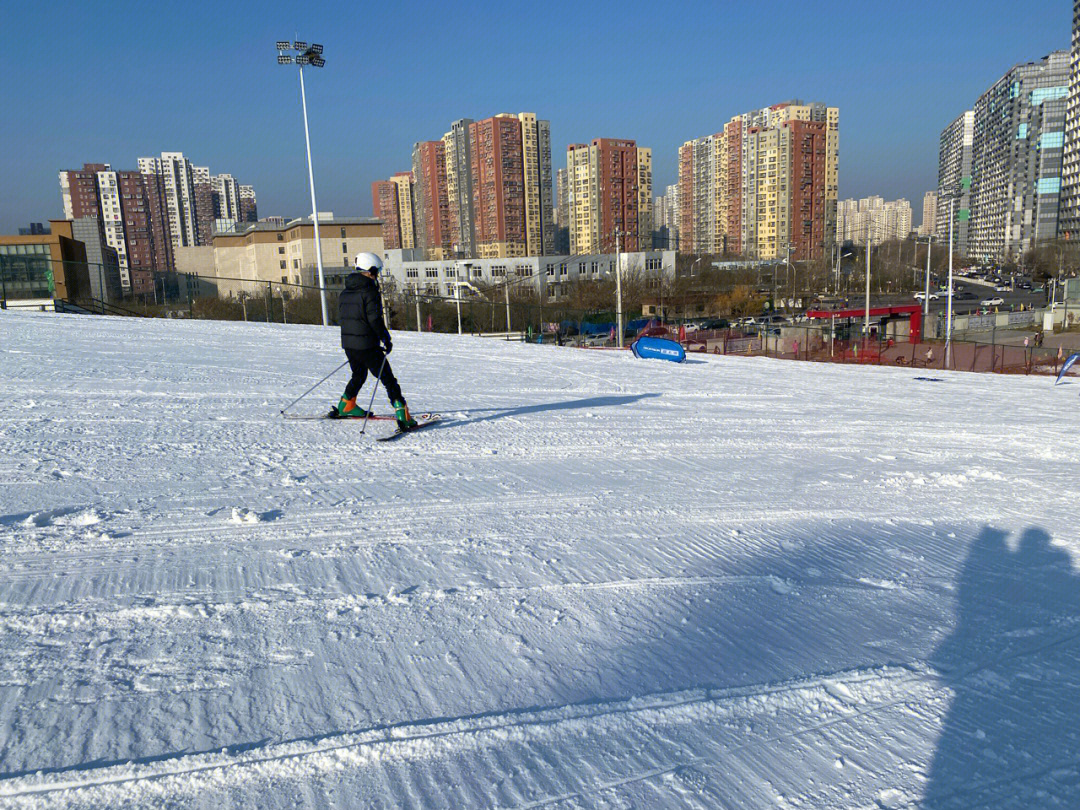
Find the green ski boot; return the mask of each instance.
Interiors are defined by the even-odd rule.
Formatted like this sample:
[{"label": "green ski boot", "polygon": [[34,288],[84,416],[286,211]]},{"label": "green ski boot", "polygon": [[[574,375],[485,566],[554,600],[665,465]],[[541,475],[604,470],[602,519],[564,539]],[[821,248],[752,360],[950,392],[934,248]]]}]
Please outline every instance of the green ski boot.
[{"label": "green ski boot", "polygon": [[347,399],[342,396],[335,410],[336,414],[338,418],[363,418],[369,415],[367,412],[356,404],[355,398]]},{"label": "green ski boot", "polygon": [[412,418],[409,412],[408,407],[404,401],[398,401],[393,403],[396,418],[399,430],[404,431],[414,428],[417,424],[416,420]]}]

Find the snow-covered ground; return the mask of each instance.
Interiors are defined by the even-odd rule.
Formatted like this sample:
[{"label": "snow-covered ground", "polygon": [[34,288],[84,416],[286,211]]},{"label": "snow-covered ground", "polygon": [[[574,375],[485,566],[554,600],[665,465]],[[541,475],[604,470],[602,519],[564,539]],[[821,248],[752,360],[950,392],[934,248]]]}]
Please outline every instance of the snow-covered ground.
[{"label": "snow-covered ground", "polygon": [[[833,366],[749,358],[694,358],[683,366],[603,353],[441,335],[397,334],[392,363],[414,409],[442,412],[442,425],[384,445],[352,423],[282,420],[278,409],[342,360],[335,330],[305,327],[0,313],[0,807],[127,807],[1080,808],[1080,530],[1080,385],[1038,378]],[[340,394],[344,372],[296,409],[318,414]]]}]

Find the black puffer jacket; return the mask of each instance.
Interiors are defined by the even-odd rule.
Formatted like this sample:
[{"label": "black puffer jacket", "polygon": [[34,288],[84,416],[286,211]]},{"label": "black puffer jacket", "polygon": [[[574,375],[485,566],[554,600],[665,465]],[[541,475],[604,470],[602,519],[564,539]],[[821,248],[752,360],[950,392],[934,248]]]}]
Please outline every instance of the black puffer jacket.
[{"label": "black puffer jacket", "polygon": [[339,297],[339,321],[341,328],[342,347],[346,349],[365,350],[376,348],[382,343],[390,344],[390,335],[383,320],[381,296],[376,282],[361,273],[352,273],[347,277],[344,289]]}]

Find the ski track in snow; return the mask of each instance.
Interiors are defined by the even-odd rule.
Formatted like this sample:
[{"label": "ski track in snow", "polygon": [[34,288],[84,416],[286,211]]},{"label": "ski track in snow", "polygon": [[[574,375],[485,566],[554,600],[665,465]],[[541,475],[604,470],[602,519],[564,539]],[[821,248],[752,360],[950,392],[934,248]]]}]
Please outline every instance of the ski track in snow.
[{"label": "ski track in snow", "polygon": [[[943,383],[924,385],[911,370],[702,356],[683,366],[634,360],[628,353],[570,350],[445,335],[396,334],[392,363],[414,410],[442,413],[440,425],[388,445],[373,441],[391,427],[280,419],[278,409],[341,360],[335,329],[0,313],[0,680],[0,807],[789,808],[1074,808],[1080,806],[1080,538],[1076,517],[1080,422],[1074,389],[1040,378],[942,373]],[[315,414],[340,395],[344,372],[294,409]]]}]

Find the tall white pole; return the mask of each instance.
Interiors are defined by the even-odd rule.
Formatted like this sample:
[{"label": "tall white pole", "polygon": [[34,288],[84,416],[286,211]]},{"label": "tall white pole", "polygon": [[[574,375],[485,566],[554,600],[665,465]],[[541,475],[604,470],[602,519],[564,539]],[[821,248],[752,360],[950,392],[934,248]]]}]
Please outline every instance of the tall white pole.
[{"label": "tall white pole", "polygon": [[953,322],[953,249],[954,217],[954,198],[950,198],[949,219],[949,246],[948,269],[948,280],[946,326],[945,368],[951,364],[951,341]]},{"label": "tall white pole", "polygon": [[458,334],[462,335],[461,300],[461,283],[459,279],[455,285],[457,317]]},{"label": "tall white pole", "polygon": [[419,296],[418,285],[414,285],[414,297],[416,313],[416,320],[417,324],[416,331],[421,333],[421,313]]},{"label": "tall white pole", "polygon": [[871,253],[871,218],[868,216],[866,253],[866,272],[865,295],[865,306],[864,339],[869,337],[870,330],[870,301]]},{"label": "tall white pole", "polygon": [[511,319],[509,293],[509,276],[506,276],[506,280],[504,284],[506,315],[506,339],[509,340],[511,328]]},{"label": "tall white pole", "polygon": [[616,286],[617,308],[617,346],[622,349],[624,345],[623,306],[621,283],[621,231],[616,230]]},{"label": "tall white pole", "polygon": [[306,106],[306,94],[302,66],[299,70],[302,95],[302,101],[309,176],[309,183],[311,195],[318,280],[320,291],[322,320],[325,327],[329,325],[326,291],[324,275],[316,197],[313,174],[308,121]]},{"label": "tall white pole", "polygon": [[931,254],[932,236],[928,236],[927,247],[927,259],[925,280],[924,305],[924,329],[929,323],[930,278],[931,266]]}]

